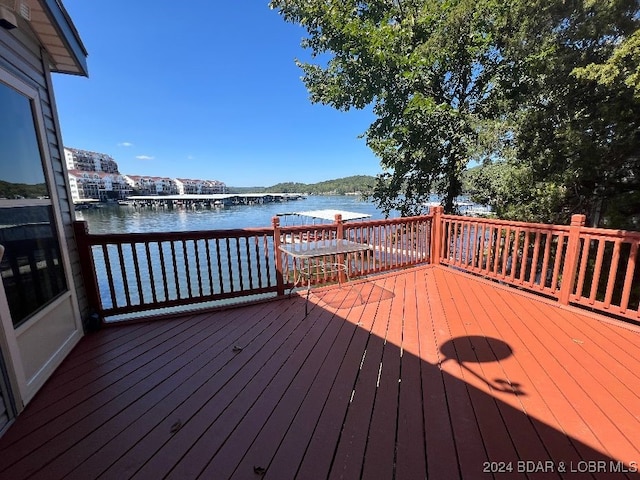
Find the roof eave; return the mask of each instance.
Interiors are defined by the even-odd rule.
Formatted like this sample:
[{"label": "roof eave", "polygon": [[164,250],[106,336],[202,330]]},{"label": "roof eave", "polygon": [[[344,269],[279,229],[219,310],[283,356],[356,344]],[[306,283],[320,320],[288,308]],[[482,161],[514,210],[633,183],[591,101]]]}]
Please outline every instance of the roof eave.
[{"label": "roof eave", "polygon": [[[88,76],[87,52],[73,23],[65,8],[59,0],[39,0],[44,12],[56,31],[66,50],[68,55],[65,55],[64,61],[61,61],[59,54],[54,56],[52,67],[53,72]],[[45,41],[45,50],[48,46]]]}]

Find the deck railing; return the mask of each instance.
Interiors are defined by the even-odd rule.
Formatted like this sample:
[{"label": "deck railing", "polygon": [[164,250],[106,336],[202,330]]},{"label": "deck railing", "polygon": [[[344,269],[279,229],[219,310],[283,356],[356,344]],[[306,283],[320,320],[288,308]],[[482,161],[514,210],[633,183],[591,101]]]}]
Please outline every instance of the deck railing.
[{"label": "deck railing", "polygon": [[623,316],[637,321],[640,320],[640,270],[638,266],[640,259],[638,252],[640,244],[640,233],[582,227],[580,231],[576,249],[576,260],[577,270],[574,282],[568,292],[569,301],[574,303],[601,311]]},{"label": "deck railing", "polygon": [[86,222],[75,222],[75,232],[83,266],[83,274],[89,303],[102,317],[223,300],[233,298],[274,293],[278,291],[273,251],[273,229],[267,228],[207,231],[115,234],[89,234]]},{"label": "deck railing", "polygon": [[[279,250],[281,243],[345,239],[368,245],[370,250],[350,255],[345,264],[350,279],[430,262],[449,266],[550,297],[562,304],[574,304],[640,322],[640,233],[584,227],[584,215],[574,215],[570,226],[538,224],[446,215],[438,207],[428,216],[345,223],[338,218],[331,224],[295,226],[280,226],[276,217],[271,227],[231,230],[134,234],[89,234],[86,222],[75,222],[75,230],[89,305],[103,318],[164,308],[198,304],[241,297],[285,295],[287,289],[295,286],[296,273],[301,267],[299,262]],[[319,269],[311,279],[312,285],[341,281],[336,271]]]},{"label": "deck railing", "polygon": [[444,215],[439,207],[434,212],[434,243],[433,262],[447,265],[554,298],[564,305],[571,303],[587,307],[600,312],[622,316],[636,321],[640,320],[640,268],[635,268],[640,261],[638,253],[640,242],[640,233],[584,227],[585,217],[581,215],[573,215],[571,226],[536,224]]},{"label": "deck railing", "polygon": [[[294,287],[295,270],[301,267],[277,249],[282,242],[301,241],[315,241],[340,238],[349,239],[370,245],[371,250],[349,258],[349,277],[353,278],[429,261],[430,216],[346,224],[339,218],[332,224],[289,227],[280,227],[275,218],[272,227],[229,230],[116,234],[89,234],[86,222],[75,222],[75,231],[88,301],[91,307],[101,318],[197,304],[201,305],[233,298],[284,294],[287,288]],[[325,274],[316,276],[311,283],[316,284],[338,281],[337,277]]]}]

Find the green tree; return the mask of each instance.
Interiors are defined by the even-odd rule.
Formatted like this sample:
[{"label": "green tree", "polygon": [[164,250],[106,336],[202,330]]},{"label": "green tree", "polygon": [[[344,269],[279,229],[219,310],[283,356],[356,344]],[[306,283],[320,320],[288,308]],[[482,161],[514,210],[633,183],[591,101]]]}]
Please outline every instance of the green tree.
[{"label": "green tree", "polygon": [[[505,100],[507,116],[513,128],[515,159],[501,158],[501,178],[514,204],[497,206],[503,215],[522,215],[519,219],[568,222],[571,213],[585,213],[591,225],[626,227],[634,225],[633,212],[640,212],[640,177],[640,101],[638,77],[640,56],[638,27],[640,19],[638,3],[634,0],[554,0],[534,0],[514,3],[507,24],[510,35],[502,35],[501,51],[505,59],[500,88]],[[531,202],[530,208],[518,204],[526,199]]]},{"label": "green tree", "polygon": [[497,33],[503,29],[510,2],[495,0],[451,0],[447,1],[393,0],[362,1],[346,0],[271,0],[271,7],[278,10],[285,20],[302,25],[309,32],[302,45],[311,51],[316,63],[297,62],[304,72],[303,78],[312,100],[344,110],[372,105],[376,118],[365,134],[367,144],[380,157],[383,173],[377,177],[373,198],[383,211],[398,210],[405,215],[422,212],[424,203],[433,191],[442,195],[446,212],[453,212],[455,197],[461,193],[461,176],[471,157],[484,155],[482,131],[498,116],[500,99],[494,95],[495,78],[503,61],[496,43]]}]

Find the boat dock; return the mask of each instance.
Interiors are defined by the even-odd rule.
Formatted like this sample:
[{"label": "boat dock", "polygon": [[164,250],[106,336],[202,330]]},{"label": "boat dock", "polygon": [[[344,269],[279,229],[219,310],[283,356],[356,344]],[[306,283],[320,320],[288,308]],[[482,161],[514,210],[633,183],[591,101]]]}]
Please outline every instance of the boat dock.
[{"label": "boat dock", "polygon": [[284,202],[302,199],[304,196],[299,193],[248,193],[246,194],[194,194],[172,195],[155,195],[133,196],[127,197],[127,201],[118,203],[138,207],[149,207],[166,208],[170,209],[178,207],[189,208],[221,208],[226,206],[241,205],[252,205],[277,202]]}]

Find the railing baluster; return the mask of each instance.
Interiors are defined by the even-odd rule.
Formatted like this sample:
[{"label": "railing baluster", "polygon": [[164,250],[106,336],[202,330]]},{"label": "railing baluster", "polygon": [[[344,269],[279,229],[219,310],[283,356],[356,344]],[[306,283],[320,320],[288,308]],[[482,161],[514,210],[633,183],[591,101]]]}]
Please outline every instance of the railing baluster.
[{"label": "railing baluster", "polygon": [[[624,284],[622,292],[622,297],[620,308],[622,314],[626,313],[629,303],[629,299],[636,266],[636,259],[638,252],[639,242],[632,242],[627,264],[627,268],[625,273]],[[640,310],[640,301],[639,303],[639,312]]]},{"label": "railing baluster", "polygon": [[[544,290],[546,286],[547,276],[547,272],[549,267],[549,263],[551,252],[551,243],[552,245],[554,235],[551,233],[547,233],[545,236],[545,247],[543,257],[542,271],[541,274],[540,289]],[[549,286],[554,290],[556,288]],[[553,274],[551,280],[553,282]]]},{"label": "railing baluster", "polygon": [[244,276],[242,270],[242,262],[240,250],[240,239],[236,237],[235,241],[236,245],[237,268],[237,270],[239,274],[239,282],[240,290],[244,290],[244,285],[243,280]]},{"label": "railing baluster", "polygon": [[107,276],[109,288],[110,295],[112,304],[112,308],[115,308],[119,306],[116,299],[115,289],[111,264],[110,256],[108,252],[108,247],[106,244],[102,244],[103,256],[107,272]]},{"label": "railing baluster", "polygon": [[206,254],[206,258],[207,272],[209,284],[209,293],[212,294],[214,293],[213,274],[211,262],[210,245],[210,239],[205,239],[204,241]]},{"label": "railing baluster", "polygon": [[565,246],[565,237],[564,232],[558,236],[558,238],[555,255],[551,289],[552,292],[556,293],[556,289],[558,288],[559,274],[563,255],[563,251]]},{"label": "railing baluster", "polygon": [[223,280],[222,261],[222,257],[220,247],[220,239],[216,237],[216,248],[218,272],[218,280],[220,289],[220,293],[225,293],[224,283]]},{"label": "railing baluster", "polygon": [[588,259],[590,255],[591,237],[587,236],[583,239],[584,241],[581,260],[580,262],[577,286],[575,293],[577,297],[582,297],[585,279],[587,271],[587,265]]},{"label": "railing baluster", "polygon": [[608,309],[611,305],[612,298],[617,274],[620,256],[620,250],[621,242],[618,238],[614,243],[614,250],[612,256],[611,262],[605,295],[604,302],[604,308]]},{"label": "railing baluster", "polygon": [[536,277],[540,246],[541,234],[540,230],[536,230],[534,235],[534,247],[528,283],[530,287],[534,285],[534,282]]},{"label": "railing baluster", "polygon": [[198,240],[193,240],[195,260],[196,269],[198,286],[198,296],[203,296],[204,294],[203,290],[202,275],[201,271],[202,267],[201,267],[198,243]]},{"label": "railing baluster", "polygon": [[602,264],[606,242],[602,239],[597,239],[598,245],[595,268],[593,275],[589,298],[589,304],[594,305],[599,285]]},{"label": "railing baluster", "polygon": [[520,234],[523,237],[522,242],[523,242],[522,253],[521,259],[519,263],[520,268],[520,272],[518,276],[518,283],[523,284],[526,273],[527,262],[529,257],[528,251],[530,242],[529,237],[529,232],[523,229]]},{"label": "railing baluster", "polygon": [[139,265],[137,251],[136,246],[138,245],[135,243],[131,243],[132,252],[133,264],[135,270],[135,274],[137,287],[139,298],[139,304],[144,304],[144,297],[142,288],[142,284]]},{"label": "railing baluster", "polygon": [[122,243],[117,244],[117,249],[119,262],[120,270],[122,277],[123,287],[125,295],[126,306],[130,306],[131,304],[127,275],[122,248]]},{"label": "railing baluster", "polygon": [[146,255],[147,263],[149,274],[149,279],[151,288],[152,298],[152,303],[157,303],[158,301],[156,293],[155,280],[151,258],[151,255],[149,242],[144,242]]},{"label": "railing baluster", "polygon": [[162,276],[162,281],[164,292],[164,299],[165,301],[169,300],[169,294],[168,277],[166,269],[166,265],[164,257],[164,253],[163,242],[158,242],[158,247],[159,251],[160,261]]},{"label": "railing baluster", "polygon": [[180,285],[177,264],[176,250],[174,241],[171,241],[170,244],[172,261],[174,273],[174,279],[176,291],[177,299],[182,299]]},{"label": "railing baluster", "polygon": [[231,256],[231,239],[227,238],[226,237],[225,241],[227,257],[227,263],[229,278],[230,291],[234,293],[235,289],[233,274],[233,264]]}]

